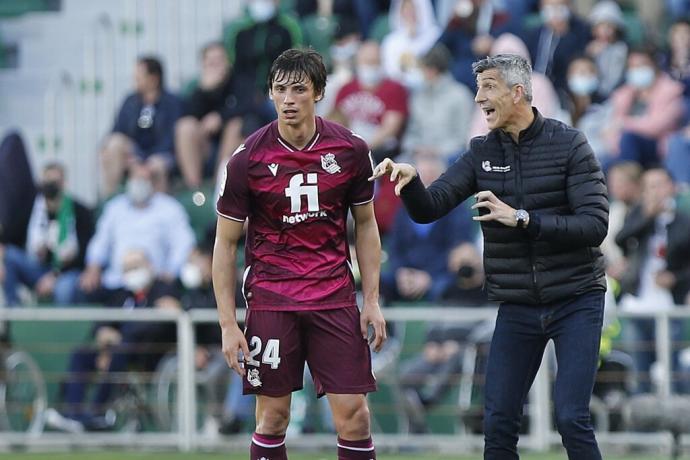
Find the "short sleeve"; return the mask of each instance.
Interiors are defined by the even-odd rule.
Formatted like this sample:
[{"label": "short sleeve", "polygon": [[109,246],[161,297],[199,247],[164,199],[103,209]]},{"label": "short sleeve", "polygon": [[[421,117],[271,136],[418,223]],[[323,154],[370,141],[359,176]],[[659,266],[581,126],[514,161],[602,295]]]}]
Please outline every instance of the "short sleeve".
[{"label": "short sleeve", "polygon": [[365,141],[357,135],[353,133],[354,162],[352,183],[349,192],[349,202],[353,205],[362,205],[368,203],[374,199],[374,182],[367,179],[372,176],[374,167],[371,153]]},{"label": "short sleeve", "polygon": [[220,184],[220,191],[216,209],[218,214],[223,217],[233,220],[243,222],[248,215],[249,203],[248,168],[247,169],[248,154],[244,144],[240,145],[226,165]]}]

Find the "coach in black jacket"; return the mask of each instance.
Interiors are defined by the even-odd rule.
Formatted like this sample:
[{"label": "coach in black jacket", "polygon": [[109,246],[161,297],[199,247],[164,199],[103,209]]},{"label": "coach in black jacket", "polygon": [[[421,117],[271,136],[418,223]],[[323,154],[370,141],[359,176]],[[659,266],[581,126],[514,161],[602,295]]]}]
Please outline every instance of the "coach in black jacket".
[{"label": "coach in black jacket", "polygon": [[597,460],[601,458],[590,421],[589,403],[597,366],[605,286],[603,257],[599,247],[607,232],[608,218],[607,192],[600,166],[582,133],[557,121],[543,118],[531,105],[531,67],[524,58],[513,55],[500,55],[480,60],[472,65],[479,87],[475,100],[484,112],[491,133],[471,140],[470,150],[426,190],[411,165],[394,163],[388,158],[376,167],[372,179],[389,173],[413,220],[429,222],[439,218],[474,194],[479,215],[473,218],[482,223],[486,279],[490,299],[501,302],[489,358],[485,396],[485,460],[518,460],[517,444],[522,406],[540,364],[546,343],[551,339],[555,342],[558,370],[554,391],[557,425],[570,460]]}]

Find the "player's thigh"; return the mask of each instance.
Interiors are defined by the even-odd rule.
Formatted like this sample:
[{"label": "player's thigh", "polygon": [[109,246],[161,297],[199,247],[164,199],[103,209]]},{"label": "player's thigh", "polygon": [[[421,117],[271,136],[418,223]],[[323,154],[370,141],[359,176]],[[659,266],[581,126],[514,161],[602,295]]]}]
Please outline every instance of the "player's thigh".
[{"label": "player's thigh", "polygon": [[305,352],[302,342],[302,333],[299,316],[296,312],[254,311],[250,309],[247,314],[245,333],[250,352],[249,356],[245,357],[245,366],[247,374],[244,380],[244,394],[259,394],[275,397],[283,396],[302,388],[305,357]]},{"label": "player's thigh", "polygon": [[376,386],[371,364],[371,353],[367,340],[362,337],[360,329],[359,314],[357,307],[335,309],[310,312],[306,335],[307,347],[307,361],[312,372],[317,393],[321,395],[325,393],[346,394],[362,394],[375,391]]}]

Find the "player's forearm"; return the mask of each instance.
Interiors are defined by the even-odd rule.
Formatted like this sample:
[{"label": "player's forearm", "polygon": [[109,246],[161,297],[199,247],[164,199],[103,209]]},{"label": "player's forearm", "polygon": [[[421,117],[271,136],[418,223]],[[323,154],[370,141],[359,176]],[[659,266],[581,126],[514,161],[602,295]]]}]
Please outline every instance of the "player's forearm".
[{"label": "player's forearm", "polygon": [[235,286],[236,278],[236,258],[237,246],[221,240],[217,240],[215,245],[213,258],[212,273],[213,283],[219,317],[219,323],[222,328],[236,324]]},{"label": "player's forearm", "polygon": [[372,218],[364,222],[358,223],[356,227],[356,251],[362,282],[362,287],[365,305],[373,303],[378,305],[379,291],[380,263],[381,261],[381,245],[378,230],[375,219]]}]

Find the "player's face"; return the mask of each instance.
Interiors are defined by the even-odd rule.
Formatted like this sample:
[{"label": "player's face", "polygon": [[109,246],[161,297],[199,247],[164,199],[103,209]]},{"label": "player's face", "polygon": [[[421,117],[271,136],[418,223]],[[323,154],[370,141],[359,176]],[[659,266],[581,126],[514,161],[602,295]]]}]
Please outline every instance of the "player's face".
[{"label": "player's face", "polygon": [[280,123],[288,125],[299,125],[314,117],[315,113],[315,104],[318,98],[314,91],[312,82],[305,75],[295,79],[292,75],[285,75],[278,79],[273,81],[270,92],[275,108]]},{"label": "player's face", "polygon": [[477,83],[478,89],[475,97],[475,101],[481,109],[490,130],[497,128],[503,128],[507,126],[511,120],[515,111],[515,100],[513,91],[504,81],[498,69],[489,69],[480,73],[477,77]]}]

